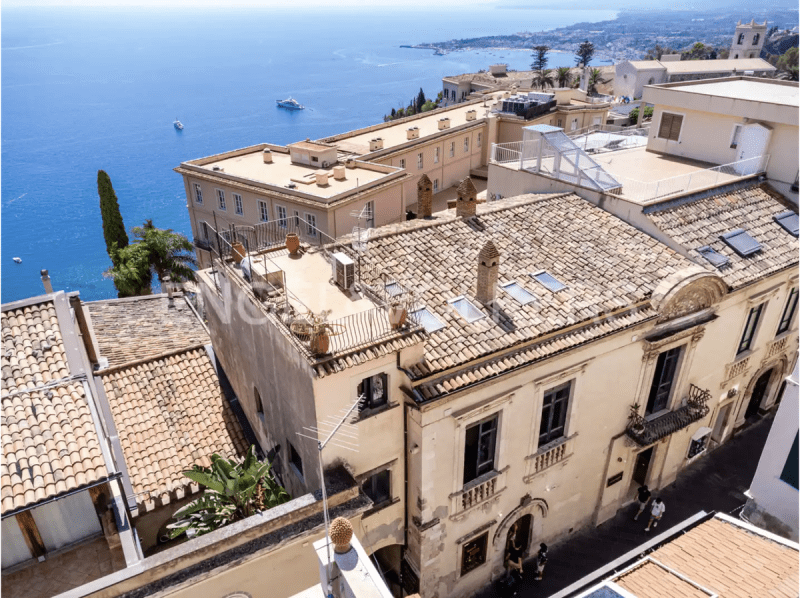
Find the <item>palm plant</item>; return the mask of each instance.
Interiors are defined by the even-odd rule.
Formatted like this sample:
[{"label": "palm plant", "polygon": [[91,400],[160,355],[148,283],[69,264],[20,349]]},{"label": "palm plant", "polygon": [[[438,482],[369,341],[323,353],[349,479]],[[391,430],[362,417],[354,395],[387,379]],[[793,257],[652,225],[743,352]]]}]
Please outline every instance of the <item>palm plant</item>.
[{"label": "palm plant", "polygon": [[533,85],[536,86],[541,87],[542,90],[545,90],[547,86],[553,87],[555,82],[553,71],[549,69],[545,69],[535,74],[533,78]]},{"label": "palm plant", "polygon": [[587,83],[587,91],[590,96],[596,93],[596,89],[598,85],[607,83],[610,81],[602,78],[602,71],[598,68],[594,68],[590,71]]},{"label": "palm plant", "polygon": [[569,86],[572,80],[572,75],[570,67],[558,67],[555,74],[555,78],[560,88],[565,88]]},{"label": "palm plant", "polygon": [[135,296],[152,294],[152,276],[150,268],[149,253],[146,248],[138,244],[130,245],[119,248],[115,240],[109,253],[113,266],[103,273],[105,277],[112,278],[120,298]]},{"label": "palm plant", "polygon": [[255,454],[255,448],[251,445],[242,463],[226,459],[215,453],[211,457],[211,467],[194,466],[191,471],[185,471],[184,475],[205,488],[204,494],[175,512],[173,516],[176,521],[167,525],[171,540],[185,532],[190,538],[205,534],[231,523],[251,516],[259,512],[289,501],[289,494],[273,479],[269,462],[259,462]]},{"label": "palm plant", "polygon": [[151,219],[147,219],[142,227],[133,227],[133,236],[139,240],[137,244],[145,246],[149,253],[150,268],[157,277],[160,283],[164,282],[167,276],[174,281],[195,280],[195,274],[191,266],[196,266],[196,260],[193,253],[193,245],[185,236],[170,229],[160,229],[155,227]]}]

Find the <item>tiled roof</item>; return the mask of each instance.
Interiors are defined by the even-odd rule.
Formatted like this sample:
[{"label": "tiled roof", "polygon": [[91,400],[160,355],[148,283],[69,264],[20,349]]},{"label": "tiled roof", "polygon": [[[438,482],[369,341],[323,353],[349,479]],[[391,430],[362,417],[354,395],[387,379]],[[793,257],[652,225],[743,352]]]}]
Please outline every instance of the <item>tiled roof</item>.
[{"label": "tiled roof", "polygon": [[3,394],[10,393],[22,388],[33,388],[69,376],[69,370],[54,303],[51,299],[39,303],[2,312],[2,359],[2,380]]},{"label": "tiled roof", "polygon": [[3,461],[0,467],[2,480],[2,514],[7,513],[104,479],[108,474],[83,385],[79,380],[39,390],[8,395],[2,398],[2,429]]},{"label": "tiled roof", "polygon": [[638,598],[710,598],[708,593],[702,591],[694,585],[655,563],[651,561],[646,561],[615,579],[615,583]]},{"label": "tiled roof", "polygon": [[[690,266],[691,262],[621,220],[572,194],[528,195],[479,205],[477,218],[464,220],[449,213],[430,220],[418,220],[385,227],[368,241],[363,257],[365,271],[377,267],[406,287],[415,290],[417,303],[430,309],[446,326],[428,336],[425,358],[417,373],[427,376],[500,352],[564,331],[575,335],[574,340],[554,339],[550,350],[559,350],[593,336],[577,324],[597,326],[600,334],[617,330],[652,316],[645,305],[657,283],[669,274]],[[496,311],[481,305],[485,317],[469,324],[447,302],[461,295],[474,299],[477,279],[478,252],[490,239],[499,251],[499,283],[514,281],[534,295],[536,300],[523,306],[502,290],[497,290]],[[544,269],[568,287],[554,294],[528,275]],[[599,314],[618,313],[635,306],[643,310],[629,317],[597,318]],[[511,357],[513,364],[528,358],[538,350],[531,347],[532,354]],[[486,367],[477,367],[476,378],[487,377]]]},{"label": "tiled roof", "polygon": [[[798,595],[799,572],[797,550],[716,517],[705,522],[661,547],[649,556],[707,589],[718,594],[720,598],[794,597]],[[670,595],[654,593],[636,594],[642,598]]]},{"label": "tiled roof", "polygon": [[98,343],[100,356],[108,359],[110,368],[135,361],[149,359],[173,351],[210,343],[210,339],[207,331],[183,297],[176,297],[171,306],[167,295],[158,295],[89,302],[84,304],[89,308],[93,326]]},{"label": "tiled roof", "polygon": [[[690,196],[644,209],[645,213],[658,228],[688,250],[697,263],[708,269],[716,270],[730,287],[735,289],[798,263],[798,239],[790,234],[774,220],[774,216],[789,209],[797,212],[797,208],[766,184],[752,184],[733,188],[721,193],[695,198]],[[736,229],[744,229],[761,244],[762,250],[744,258],[736,253],[720,236]],[[728,265],[715,269],[696,249],[707,245],[730,260]]]},{"label": "tiled roof", "polygon": [[173,499],[189,489],[192,482],[181,473],[196,464],[210,466],[210,455],[216,452],[228,458],[245,455],[247,444],[243,432],[221,389],[219,379],[204,348],[193,348],[127,367],[112,369],[100,373],[127,465],[134,493],[141,508],[148,510]]}]

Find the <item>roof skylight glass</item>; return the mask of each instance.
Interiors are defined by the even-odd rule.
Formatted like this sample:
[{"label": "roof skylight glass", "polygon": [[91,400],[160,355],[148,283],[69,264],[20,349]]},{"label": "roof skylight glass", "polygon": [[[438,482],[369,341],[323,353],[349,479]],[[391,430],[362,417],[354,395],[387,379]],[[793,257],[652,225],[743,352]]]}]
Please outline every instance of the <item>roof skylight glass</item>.
[{"label": "roof skylight glass", "polygon": [[392,297],[397,296],[403,294],[404,290],[397,282],[392,282],[385,285],[385,289],[388,295]]},{"label": "roof skylight glass", "polygon": [[448,303],[453,306],[464,319],[471,323],[485,317],[485,314],[476,306],[463,296],[462,296],[449,300]]},{"label": "roof skylight glass", "polygon": [[411,318],[425,328],[428,333],[432,333],[446,327],[428,308],[423,308],[411,312]]},{"label": "roof skylight glass", "polygon": [[744,257],[751,255],[762,248],[761,244],[752,237],[743,229],[736,229],[721,236],[721,239],[724,241],[740,255]]},{"label": "roof skylight glass", "polygon": [[774,216],[775,221],[779,224],[791,234],[798,238],[798,214],[792,211],[786,211]]},{"label": "roof skylight glass", "polygon": [[531,275],[534,279],[552,292],[557,292],[567,287],[564,284],[551,275],[546,271],[539,271],[541,272],[532,273]]},{"label": "roof skylight glass", "polygon": [[520,304],[524,305],[532,302],[535,298],[533,294],[532,294],[515,282],[511,282],[501,285],[500,285],[503,290],[517,300]]},{"label": "roof skylight glass", "polygon": [[708,262],[718,268],[729,263],[729,258],[717,252],[709,246],[703,246],[696,249]]}]

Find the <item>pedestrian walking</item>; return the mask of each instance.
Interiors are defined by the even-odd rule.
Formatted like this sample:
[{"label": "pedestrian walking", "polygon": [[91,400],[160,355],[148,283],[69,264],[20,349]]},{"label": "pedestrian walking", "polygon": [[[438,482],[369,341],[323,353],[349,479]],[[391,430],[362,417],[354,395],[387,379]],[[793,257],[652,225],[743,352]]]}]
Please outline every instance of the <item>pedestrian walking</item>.
[{"label": "pedestrian walking", "polygon": [[544,569],[547,562],[547,552],[548,548],[546,544],[540,543],[540,548],[537,555],[535,564],[536,568],[535,580],[543,580],[543,575]]},{"label": "pedestrian walking", "polygon": [[647,527],[644,531],[649,532],[651,527],[655,528],[663,515],[665,511],[665,506],[661,498],[656,498],[653,502],[651,507],[650,514],[650,520]]},{"label": "pedestrian walking", "polygon": [[638,518],[644,511],[651,498],[651,493],[648,488],[646,484],[645,484],[638,488],[637,495],[637,500],[639,507],[637,512],[633,519],[638,521]]}]

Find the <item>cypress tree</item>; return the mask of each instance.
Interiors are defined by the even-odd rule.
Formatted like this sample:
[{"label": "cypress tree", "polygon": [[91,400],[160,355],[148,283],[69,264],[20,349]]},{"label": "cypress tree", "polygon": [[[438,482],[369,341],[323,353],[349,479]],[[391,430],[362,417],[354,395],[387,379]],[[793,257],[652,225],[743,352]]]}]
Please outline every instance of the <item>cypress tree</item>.
[{"label": "cypress tree", "polygon": [[109,177],[105,171],[99,169],[97,177],[98,190],[104,237],[108,253],[114,265],[116,265],[113,250],[115,246],[119,250],[127,246],[129,241],[118,205],[118,200]]}]

